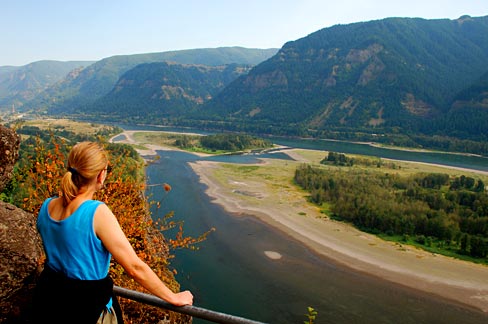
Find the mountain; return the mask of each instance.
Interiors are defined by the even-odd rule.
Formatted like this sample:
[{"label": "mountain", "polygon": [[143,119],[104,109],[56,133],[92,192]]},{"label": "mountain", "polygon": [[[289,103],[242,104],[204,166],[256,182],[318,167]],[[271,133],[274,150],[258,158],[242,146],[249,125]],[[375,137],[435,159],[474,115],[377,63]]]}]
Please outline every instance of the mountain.
[{"label": "mountain", "polygon": [[212,66],[222,65],[235,63],[255,65],[275,54],[278,49],[251,49],[239,47],[224,47],[220,48],[197,49],[144,54],[112,56],[99,61],[81,70],[71,74],[61,81],[48,89],[42,94],[26,105],[27,108],[38,110],[48,110],[52,113],[75,113],[83,107],[89,105],[110,92],[120,77],[126,72],[140,64],[156,62],[173,62],[183,64],[198,64]]},{"label": "mountain", "polygon": [[[473,137],[472,134],[485,135],[484,141],[488,141],[487,135],[488,133],[488,72],[483,75],[471,86],[461,92],[455,97],[449,110],[443,121],[443,125],[445,129],[445,134],[449,134],[457,137],[466,138]],[[427,133],[429,130],[423,130]]]},{"label": "mountain", "polygon": [[463,17],[453,20],[445,19],[393,18],[336,26],[322,29],[298,40],[288,42],[280,49],[263,50],[236,48],[203,49],[110,57],[84,68],[72,70],[65,78],[51,86],[25,105],[25,109],[40,109],[55,115],[61,114],[91,118],[102,115],[107,118],[146,123],[156,123],[272,134],[310,136],[367,141],[375,141],[404,146],[429,147],[488,155],[488,17]]},{"label": "mountain", "polygon": [[83,107],[78,113],[85,116],[102,115],[107,120],[117,121],[126,120],[156,123],[168,118],[178,116],[187,113],[192,109],[208,101],[238,77],[245,74],[250,70],[251,66],[247,65],[232,64],[219,66],[178,64],[165,62],[141,64],[123,74],[110,92],[93,103]]},{"label": "mountain", "polygon": [[[212,100],[199,108],[193,117],[195,121],[203,119],[244,125],[267,131],[273,127],[299,128],[319,132],[334,130],[377,132],[381,130],[407,133],[427,129],[434,124],[440,130],[446,130],[446,120],[466,113],[468,108],[486,111],[486,101],[481,105],[467,104],[461,95],[465,91],[474,93],[481,88],[487,89],[482,81],[488,71],[488,16],[475,18],[464,16],[456,20],[428,20],[416,18],[393,18],[331,27],[320,30],[301,39],[286,43],[276,55],[253,68],[248,74],[237,79]],[[481,130],[467,125],[463,132],[473,135],[481,131],[483,136],[488,137],[488,127]],[[478,99],[468,98],[469,102]]]},{"label": "mountain", "polygon": [[24,103],[32,99],[37,95],[63,78],[73,69],[88,66],[94,62],[84,61],[71,61],[67,62],[53,61],[39,61],[18,67],[10,66],[0,66],[0,108],[11,109],[13,105],[18,108]]}]

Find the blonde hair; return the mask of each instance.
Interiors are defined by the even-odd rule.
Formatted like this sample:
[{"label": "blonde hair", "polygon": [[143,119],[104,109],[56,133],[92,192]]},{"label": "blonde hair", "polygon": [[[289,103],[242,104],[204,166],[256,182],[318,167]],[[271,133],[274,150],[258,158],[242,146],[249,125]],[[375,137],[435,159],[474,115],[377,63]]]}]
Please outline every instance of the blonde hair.
[{"label": "blonde hair", "polygon": [[103,169],[107,168],[108,160],[107,154],[100,144],[93,142],[80,142],[73,147],[70,152],[68,158],[68,170],[63,177],[61,183],[61,193],[63,200],[63,205],[66,206],[78,195],[80,189],[93,181]]}]

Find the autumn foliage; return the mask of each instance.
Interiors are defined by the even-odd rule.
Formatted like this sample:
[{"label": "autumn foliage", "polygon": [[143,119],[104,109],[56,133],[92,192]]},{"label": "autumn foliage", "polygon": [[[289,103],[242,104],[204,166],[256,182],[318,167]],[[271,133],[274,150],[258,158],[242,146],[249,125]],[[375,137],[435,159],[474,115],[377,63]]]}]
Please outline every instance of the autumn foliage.
[{"label": "autumn foliage", "polygon": [[[139,257],[149,265],[169,288],[176,292],[180,288],[174,276],[177,270],[170,270],[169,261],[172,257],[171,250],[179,248],[187,248],[196,249],[196,244],[202,241],[210,231],[197,238],[183,236],[183,223],[172,220],[174,213],[170,213],[160,220],[153,221],[150,211],[150,205],[156,203],[159,207],[161,202],[150,202],[145,195],[145,186],[144,179],[132,176],[141,173],[133,168],[144,168],[143,162],[139,161],[135,163],[126,157],[131,155],[119,148],[113,149],[113,144],[106,144],[110,157],[110,163],[113,168],[106,181],[105,187],[97,193],[95,198],[104,202],[109,206],[117,218],[123,230]],[[46,198],[58,195],[59,185],[62,177],[66,171],[67,154],[70,148],[61,140],[51,135],[51,143],[46,143],[37,139],[29,157],[18,170],[17,183],[18,187],[16,200],[23,209],[37,214],[42,203]],[[169,323],[186,323],[191,320],[188,316],[163,310],[128,300],[119,298],[124,315],[126,323],[156,323],[162,320]],[[110,274],[116,285],[142,292],[143,288],[127,275],[122,267],[112,260]],[[180,228],[175,238],[166,240],[161,232],[174,227]],[[171,185],[162,184],[166,196],[171,190]]]}]

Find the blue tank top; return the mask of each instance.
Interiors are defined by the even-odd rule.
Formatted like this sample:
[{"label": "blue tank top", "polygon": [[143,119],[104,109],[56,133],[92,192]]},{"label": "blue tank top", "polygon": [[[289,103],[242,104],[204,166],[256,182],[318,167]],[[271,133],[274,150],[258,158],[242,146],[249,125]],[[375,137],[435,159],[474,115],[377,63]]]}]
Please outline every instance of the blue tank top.
[{"label": "blue tank top", "polygon": [[111,255],[103,245],[100,239],[96,236],[93,225],[94,214],[97,208],[102,202],[94,200],[88,200],[82,203],[73,214],[63,220],[59,221],[52,219],[49,214],[48,206],[52,198],[48,198],[42,205],[37,220],[37,228],[41,236],[49,266],[55,270],[65,274],[68,278],[87,280],[96,280],[105,278],[108,274],[110,263]]}]

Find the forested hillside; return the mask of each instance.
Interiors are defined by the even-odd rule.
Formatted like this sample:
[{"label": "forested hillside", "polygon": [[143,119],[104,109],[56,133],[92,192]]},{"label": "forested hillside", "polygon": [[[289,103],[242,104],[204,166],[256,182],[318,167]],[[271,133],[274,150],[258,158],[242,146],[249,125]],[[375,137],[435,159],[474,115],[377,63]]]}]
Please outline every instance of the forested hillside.
[{"label": "forested hillside", "polygon": [[182,64],[197,64],[213,66],[229,64],[248,64],[255,65],[276,53],[276,49],[250,49],[238,47],[223,47],[225,48],[197,49],[144,54],[115,56],[103,59],[76,73],[72,73],[56,85],[50,88],[25,105],[24,110],[30,109],[47,111],[52,114],[80,112],[79,110],[110,92],[120,77],[126,72],[140,64],[156,62],[174,62]]},{"label": "forested hillside", "polygon": [[23,66],[4,66],[0,67],[0,110],[11,109],[13,105],[16,109],[21,106],[26,102],[33,99],[37,95],[63,78],[73,69],[85,67],[93,63],[89,61],[73,61],[69,62],[49,61],[39,61]]},{"label": "forested hillside", "polygon": [[156,123],[163,123],[165,119],[187,113],[193,108],[209,100],[219,92],[227,85],[238,77],[248,72],[251,67],[247,65],[240,65],[234,64],[221,66],[185,65],[161,62],[141,64],[125,73],[117,82],[112,90],[106,95],[91,104],[84,107],[78,114],[82,116],[90,116],[103,115],[105,120],[118,121]]},{"label": "forested hillside", "polygon": [[454,99],[450,109],[444,120],[443,126],[446,134],[449,133],[455,136],[466,138],[476,137],[476,134],[483,134],[482,140],[488,141],[488,71],[476,83],[459,93]]},{"label": "forested hillside", "polygon": [[[228,122],[243,128],[253,127],[261,131],[268,131],[276,128],[299,129],[303,132],[319,134],[332,131],[382,133],[416,133],[464,136],[478,140],[487,139],[488,130],[479,120],[487,120],[486,100],[482,105],[473,104],[471,100],[487,92],[485,78],[488,71],[488,17],[473,18],[465,16],[455,20],[435,20],[396,18],[337,26],[320,30],[304,38],[288,43],[273,57],[257,66],[247,75],[236,80],[213,100],[199,110],[194,118]],[[465,122],[459,123],[452,121],[462,116]],[[468,101],[460,100],[468,97]]]},{"label": "forested hillside", "polygon": [[23,106],[22,110],[85,118],[105,117],[113,121],[172,125],[253,133],[377,142],[392,145],[434,149],[488,155],[488,17],[463,17],[453,20],[446,19],[394,18],[324,28],[298,40],[288,42],[279,50],[246,49],[237,47],[180,51],[109,57],[82,69],[76,69]]}]

